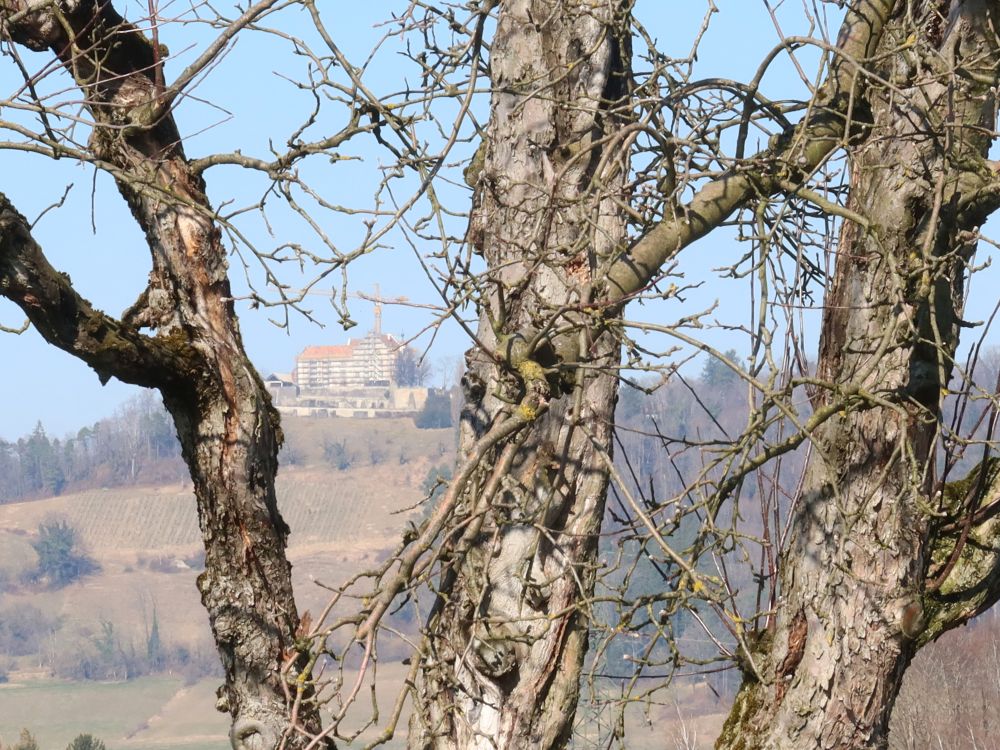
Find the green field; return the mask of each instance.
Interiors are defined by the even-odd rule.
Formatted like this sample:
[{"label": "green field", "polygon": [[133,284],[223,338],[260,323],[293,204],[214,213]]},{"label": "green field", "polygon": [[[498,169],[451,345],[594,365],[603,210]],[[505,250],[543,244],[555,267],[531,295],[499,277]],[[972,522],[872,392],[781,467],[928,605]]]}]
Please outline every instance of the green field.
[{"label": "green field", "polygon": [[[0,687],[0,741],[8,745],[16,740],[22,726],[26,724],[39,741],[40,750],[62,750],[76,734],[90,733],[102,739],[110,750],[227,750],[228,718],[214,711],[216,679],[204,679],[190,686],[173,677],[155,677],[117,683],[76,683],[41,681]],[[660,750],[671,747],[710,749],[724,717],[721,713],[690,714],[682,707],[692,700],[683,688],[651,703],[633,703],[628,707],[626,720],[630,750]],[[395,661],[379,665],[376,692],[382,729],[405,682],[407,668]],[[583,722],[578,728],[582,748],[610,733],[616,708],[616,703],[613,699],[601,708],[583,705],[577,718]],[[343,731],[365,724],[371,715],[370,691],[366,684],[357,703],[350,709]],[[387,750],[401,750],[405,745],[408,707],[397,726],[397,736],[381,747]],[[337,741],[340,747],[357,749],[373,739],[377,731],[369,729],[352,743]],[[344,684],[350,686],[354,681],[354,674],[344,674]]]},{"label": "green field", "polygon": [[[5,748],[16,741],[22,727],[26,726],[38,740],[40,750],[61,750],[79,733],[89,733],[103,740],[110,750],[228,750],[228,718],[214,710],[216,679],[207,679],[188,686],[173,677],[154,677],[116,683],[78,683],[42,681],[0,686],[0,740]],[[397,662],[380,666],[377,692],[382,720],[386,720],[403,684],[406,669]],[[346,726],[358,727],[370,717],[371,702],[366,689],[362,698],[349,713]],[[383,746],[386,750],[400,750],[405,744],[405,715],[401,721],[399,735]],[[341,747],[360,747],[373,738],[375,732],[367,731],[353,743],[337,742]],[[352,683],[354,675],[346,675],[345,682]]]},{"label": "green field", "polygon": [[[186,716],[170,709],[179,694],[205,692],[210,696],[215,684],[206,681],[186,689],[178,678],[169,677],[151,677],[118,683],[78,683],[43,681],[0,686],[0,738],[6,747],[16,741],[22,728],[27,727],[37,739],[41,750],[61,750],[79,733],[89,733],[103,740],[110,750],[121,748],[140,748],[158,750],[174,747],[189,750],[225,750],[228,746],[226,717],[210,711],[197,711]],[[155,731],[169,719],[174,731],[167,733]],[[184,722],[178,725],[174,720],[182,718]]]}]

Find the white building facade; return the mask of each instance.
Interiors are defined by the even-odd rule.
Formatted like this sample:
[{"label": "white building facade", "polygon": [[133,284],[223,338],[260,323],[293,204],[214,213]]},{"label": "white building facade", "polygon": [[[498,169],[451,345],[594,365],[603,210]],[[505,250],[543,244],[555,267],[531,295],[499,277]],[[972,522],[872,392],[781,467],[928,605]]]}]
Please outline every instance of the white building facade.
[{"label": "white building facade", "polygon": [[350,339],[346,345],[308,347],[296,358],[295,381],[299,388],[304,390],[334,388],[358,388],[393,385],[395,378],[395,365],[401,345],[399,341],[389,334],[381,334],[376,329],[361,339]]}]

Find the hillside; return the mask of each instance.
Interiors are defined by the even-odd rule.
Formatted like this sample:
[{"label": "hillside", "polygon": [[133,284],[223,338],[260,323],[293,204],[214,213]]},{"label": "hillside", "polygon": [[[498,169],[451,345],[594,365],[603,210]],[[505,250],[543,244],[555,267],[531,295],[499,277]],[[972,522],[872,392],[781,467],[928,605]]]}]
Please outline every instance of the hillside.
[{"label": "hillside", "polygon": [[[62,748],[79,732],[94,732],[111,748],[218,750],[228,747],[226,718],[214,712],[212,695],[219,679],[203,674],[215,670],[215,654],[195,585],[201,547],[195,503],[189,482],[155,486],[110,487],[0,506],[0,622],[6,612],[35,612],[53,628],[32,653],[0,655],[0,669],[11,681],[0,686],[0,741],[11,745],[24,725],[32,729],[43,748]],[[291,529],[289,548],[300,607],[316,612],[326,604],[330,593],[315,582],[334,584],[371,565],[396,543],[405,524],[421,512],[422,486],[432,468],[452,462],[453,430],[416,430],[411,420],[292,419],[283,419],[287,446],[277,486],[280,508]],[[82,682],[53,678],[53,673],[71,673],[79,661],[92,654],[109,631],[122,654],[144,650],[154,612],[159,632],[170,653],[185,657],[177,669],[125,682]],[[64,520],[76,530],[84,548],[100,566],[100,572],[62,589],[50,590],[22,582],[23,574],[35,565],[36,555],[31,545],[41,521]],[[102,706],[116,705],[114,716],[104,716]],[[58,721],[48,714],[52,705],[60,705]]]},{"label": "hillside", "polygon": [[[36,529],[40,522],[49,518],[66,519],[78,532],[86,546],[98,559],[138,553],[191,552],[201,544],[195,502],[190,486],[175,486],[114,488],[67,495],[56,498],[0,506],[0,531],[21,536]],[[386,535],[395,535],[402,518],[398,515],[419,502],[422,496],[418,486],[423,477],[415,477],[413,472],[428,471],[426,461],[407,467],[361,467],[340,472],[318,469],[293,469],[283,473],[277,483],[278,500],[283,516],[292,530],[288,546],[328,548],[347,543],[382,548]]]},{"label": "hillside", "polygon": [[[93,732],[112,750],[227,750],[227,718],[213,711],[217,659],[195,586],[200,546],[194,499],[188,482],[106,486],[28,502],[0,505],[0,639],[20,627],[36,625],[40,636],[16,653],[0,648],[0,678],[9,675],[10,683],[0,685],[0,741],[10,747],[23,725],[32,728],[43,750],[61,750],[79,732]],[[417,430],[410,420],[284,419],[286,441],[278,483],[279,505],[292,530],[289,551],[300,609],[320,612],[331,593],[317,583],[334,585],[380,560],[397,541],[401,529],[424,511],[418,506],[429,474],[452,463],[455,439],[453,430]],[[995,613],[923,650],[909,672],[894,718],[894,747],[971,747],[960,734],[965,726],[954,717],[973,715],[982,696],[993,696],[1000,665],[1000,617]],[[694,471],[696,455],[672,455],[649,445],[643,426],[655,413],[657,428],[670,435],[685,430],[704,436],[744,419],[738,401],[717,388],[705,401],[717,409],[710,423],[684,391],[662,389],[649,397],[626,387],[619,405],[622,446],[619,456],[630,455],[661,498],[679,490],[672,482],[677,471]],[[728,707],[708,681],[694,678],[648,700],[633,699],[626,719],[632,750],[668,747],[709,748]],[[48,590],[19,580],[35,563],[34,541],[39,523],[55,518],[67,520],[101,568],[100,572],[61,590]],[[144,653],[154,618],[167,653],[165,669],[140,676],[114,671],[85,680],[77,679],[82,663],[95,660],[101,644],[112,644],[120,655]],[[626,685],[613,680],[595,684],[599,692],[580,708],[582,748],[605,732]],[[383,647],[379,653],[377,697],[383,716],[406,677],[399,653]],[[798,470],[800,459],[787,456],[785,469]],[[386,749],[402,748],[403,740],[397,737]],[[991,721],[988,736],[1000,733]],[[750,488],[745,501],[757,501]]]}]

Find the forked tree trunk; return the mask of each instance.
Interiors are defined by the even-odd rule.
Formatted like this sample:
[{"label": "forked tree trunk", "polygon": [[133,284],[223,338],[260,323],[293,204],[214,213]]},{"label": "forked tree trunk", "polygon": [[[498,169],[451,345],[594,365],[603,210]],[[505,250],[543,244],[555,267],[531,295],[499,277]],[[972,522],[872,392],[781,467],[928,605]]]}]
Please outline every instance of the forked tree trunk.
[{"label": "forked tree trunk", "polygon": [[[966,263],[975,246],[966,233],[982,220],[968,204],[976,187],[990,178],[985,158],[994,124],[998,55],[997,4],[980,0],[897,2],[872,67],[895,91],[874,82],[868,93],[874,123],[864,143],[851,153],[850,209],[870,221],[868,228],[846,221],[837,252],[835,274],[826,296],[817,377],[830,385],[818,394],[816,407],[845,396],[856,396],[853,405],[813,434],[814,457],[794,513],[793,537],[782,559],[780,605],[774,628],[762,637],[752,660],[757,674],[747,674],[717,748],[885,748],[890,714],[904,672],[918,645],[926,642],[935,592],[929,584],[932,550],[939,541],[931,520],[936,510],[946,510],[935,493],[934,458],[943,388],[948,384],[958,338]],[[977,612],[983,601],[933,622],[933,637]]]},{"label": "forked tree trunk", "polygon": [[288,530],[276,506],[274,484],[281,433],[277,414],[243,347],[228,281],[226,255],[201,178],[190,170],[157,73],[158,57],[150,42],[107,3],[94,0],[45,4],[25,13],[23,0],[0,0],[0,13],[17,20],[3,29],[14,42],[55,53],[79,86],[95,123],[89,146],[95,158],[108,165],[148,241],[153,266],[147,291],[118,321],[95,310],[72,289],[67,278],[53,271],[31,239],[24,219],[4,200],[0,265],[0,291],[23,307],[43,337],[92,365],[104,381],[110,377],[159,389],[175,422],[185,458],[193,479],[206,552],[206,569],[197,581],[226,674],[218,707],[233,716],[231,739],[234,747],[275,748],[284,735],[288,747],[302,747],[320,727],[317,709],[306,701],[299,709],[297,730],[291,726],[289,698],[295,699],[294,679],[286,683],[306,657],[294,650],[298,619],[285,547]]},{"label": "forked tree trunk", "polygon": [[[628,0],[506,0],[500,4],[497,32],[491,44],[492,113],[483,144],[467,175],[476,195],[468,239],[487,262],[477,347],[468,353],[458,475],[491,442],[464,485],[446,548],[451,560],[439,582],[439,600],[430,619],[410,732],[410,748],[512,750],[563,747],[571,732],[587,638],[587,599],[593,589],[593,567],[606,494],[619,341],[606,323],[582,311],[603,293],[595,271],[625,240],[625,220],[618,205],[627,175],[627,148],[622,131],[629,80]],[[560,367],[567,351],[582,352],[578,367]]]}]

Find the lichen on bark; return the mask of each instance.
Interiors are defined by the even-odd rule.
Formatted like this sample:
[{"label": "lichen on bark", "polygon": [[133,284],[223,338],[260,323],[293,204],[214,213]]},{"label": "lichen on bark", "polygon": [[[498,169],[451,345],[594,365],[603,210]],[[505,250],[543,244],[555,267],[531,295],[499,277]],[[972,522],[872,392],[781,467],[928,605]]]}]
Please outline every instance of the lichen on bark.
[{"label": "lichen on bark", "polygon": [[922,647],[949,630],[962,625],[1000,599],[1000,518],[997,514],[1000,501],[1000,457],[988,457],[960,480],[945,484],[942,490],[941,513],[932,526],[932,534],[929,575],[931,579],[944,575],[943,579],[928,587],[922,598],[925,623],[916,645]]}]

